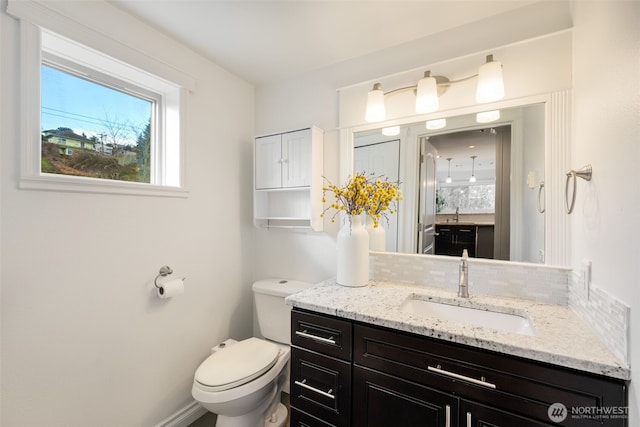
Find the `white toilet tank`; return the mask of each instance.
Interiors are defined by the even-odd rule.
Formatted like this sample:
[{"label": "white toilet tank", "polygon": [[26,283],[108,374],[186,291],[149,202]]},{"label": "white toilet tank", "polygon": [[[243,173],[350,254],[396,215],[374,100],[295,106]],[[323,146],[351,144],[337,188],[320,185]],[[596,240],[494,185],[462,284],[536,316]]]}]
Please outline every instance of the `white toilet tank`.
[{"label": "white toilet tank", "polygon": [[280,279],[266,279],[254,282],[252,287],[254,294],[255,307],[257,320],[261,335],[267,339],[284,344],[290,344],[290,332],[291,328],[290,317],[291,306],[285,304],[285,297],[312,286],[312,284],[299,281]]}]

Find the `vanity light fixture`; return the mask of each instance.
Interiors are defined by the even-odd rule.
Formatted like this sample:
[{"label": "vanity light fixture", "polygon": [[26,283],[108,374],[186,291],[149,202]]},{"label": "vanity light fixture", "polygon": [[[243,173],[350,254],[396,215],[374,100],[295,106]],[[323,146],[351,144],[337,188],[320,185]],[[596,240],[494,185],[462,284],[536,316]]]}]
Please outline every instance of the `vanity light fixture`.
[{"label": "vanity light fixture", "polygon": [[432,77],[430,71],[426,71],[423,78],[418,81],[416,88],[416,95],[415,112],[418,114],[424,114],[433,112],[438,110],[439,106],[439,102],[437,88],[437,82],[435,77]]},{"label": "vanity light fixture", "polygon": [[489,111],[481,112],[476,114],[476,121],[479,123],[489,123],[497,120],[500,119],[500,110],[491,110],[493,111]]},{"label": "vanity light fixture", "polygon": [[476,182],[476,179],[474,171],[475,167],[475,158],[478,156],[473,155],[472,157],[471,155],[472,161],[472,174],[469,180],[470,183],[472,183]]},{"label": "vanity light fixture", "polygon": [[395,136],[400,134],[400,126],[392,126],[390,127],[386,127],[381,130],[382,134],[386,136]]},{"label": "vanity light fixture", "polygon": [[386,116],[385,106],[384,101],[384,92],[382,91],[382,87],[380,83],[376,83],[373,88],[368,94],[367,100],[367,104],[365,120],[368,122],[376,122],[385,120]]},{"label": "vanity light fixture", "polygon": [[426,129],[433,130],[437,130],[446,127],[446,120],[447,119],[444,118],[440,119],[430,120],[426,121]]},{"label": "vanity light fixture", "polygon": [[448,175],[446,179],[446,183],[451,183],[452,181],[452,179],[450,173],[450,167],[452,158],[447,158],[448,162]]},{"label": "vanity light fixture", "polygon": [[502,72],[502,66],[500,62],[493,60],[493,55],[488,55],[486,58],[486,63],[479,67],[478,82],[476,90],[476,102],[483,103],[493,102],[503,98],[504,96],[504,86]]},{"label": "vanity light fixture", "polygon": [[481,103],[488,103],[504,98],[504,87],[502,75],[502,63],[493,60],[493,55],[487,55],[486,61],[480,68],[477,74],[457,80],[451,80],[443,76],[432,76],[430,71],[425,71],[424,76],[416,85],[395,89],[388,92],[383,92],[381,83],[375,83],[372,90],[368,92],[365,118],[366,122],[378,122],[386,119],[386,112],[384,102],[384,96],[411,90],[416,95],[415,110],[416,114],[426,114],[439,110],[439,98],[452,84],[462,82],[478,76],[478,83],[476,89],[476,102]]}]

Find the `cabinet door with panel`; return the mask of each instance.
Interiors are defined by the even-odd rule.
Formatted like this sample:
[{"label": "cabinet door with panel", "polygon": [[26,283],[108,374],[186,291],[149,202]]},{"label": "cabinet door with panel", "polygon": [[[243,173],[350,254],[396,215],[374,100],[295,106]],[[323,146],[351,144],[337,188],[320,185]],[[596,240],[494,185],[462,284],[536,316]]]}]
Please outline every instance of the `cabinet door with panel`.
[{"label": "cabinet door with panel", "polygon": [[282,134],[282,187],[286,188],[297,187],[305,187],[311,185],[311,179],[310,175],[312,159],[311,160],[312,150],[311,132],[310,129],[303,130]]},{"label": "cabinet door with panel", "polygon": [[453,427],[458,425],[458,399],[450,394],[440,392],[431,388],[427,387],[370,369],[354,365],[353,394],[353,427],[387,427],[391,426],[416,427],[420,426],[441,427]]},{"label": "cabinet door with panel", "polygon": [[283,156],[282,149],[282,139],[280,134],[256,138],[255,145],[255,189],[270,189],[282,187],[282,160]]},{"label": "cabinet door with panel", "polygon": [[255,159],[255,183],[256,189],[266,189],[304,187],[311,185],[312,144],[310,128],[302,130],[256,138]]}]

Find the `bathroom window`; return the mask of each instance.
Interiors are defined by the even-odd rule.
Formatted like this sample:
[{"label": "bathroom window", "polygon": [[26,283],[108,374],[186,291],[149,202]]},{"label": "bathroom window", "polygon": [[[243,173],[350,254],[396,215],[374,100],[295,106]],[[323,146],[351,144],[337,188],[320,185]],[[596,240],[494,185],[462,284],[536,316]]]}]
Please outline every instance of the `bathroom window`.
[{"label": "bathroom window", "polygon": [[44,55],[41,70],[41,173],[54,174],[145,183],[152,183],[153,169],[151,143],[156,144],[156,132],[150,131],[157,128],[155,111],[161,104],[160,95],[146,92],[140,88],[128,88],[125,83],[77,65],[71,69],[63,65],[65,61],[52,55]]},{"label": "bathroom window", "polygon": [[438,190],[438,197],[440,201],[440,209],[438,213],[455,213],[457,207],[461,213],[495,213],[495,184],[479,184],[477,185],[451,186],[441,186]]},{"label": "bathroom window", "polygon": [[108,54],[26,21],[21,21],[21,35],[23,47],[21,62],[23,105],[21,112],[23,118],[22,157],[20,188],[42,190],[182,197],[188,196],[183,177],[184,127],[182,123],[186,95],[195,85],[195,81],[162,63],[98,34],[82,39],[108,49]]}]

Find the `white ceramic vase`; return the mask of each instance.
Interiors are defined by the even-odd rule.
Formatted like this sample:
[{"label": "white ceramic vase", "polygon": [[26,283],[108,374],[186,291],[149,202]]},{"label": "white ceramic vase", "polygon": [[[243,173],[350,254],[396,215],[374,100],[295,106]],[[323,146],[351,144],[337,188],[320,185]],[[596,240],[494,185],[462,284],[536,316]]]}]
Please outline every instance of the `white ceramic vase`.
[{"label": "white ceramic vase", "polygon": [[340,230],[337,236],[337,283],[343,286],[352,287],[357,287],[366,286],[369,280],[369,235],[364,227],[360,216],[352,216],[350,222],[347,220]]},{"label": "white ceramic vase", "polygon": [[371,216],[367,215],[365,228],[369,235],[369,250],[382,252],[386,251],[386,230],[379,223],[378,227],[374,228],[374,220]]}]

